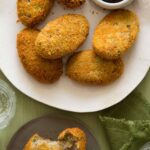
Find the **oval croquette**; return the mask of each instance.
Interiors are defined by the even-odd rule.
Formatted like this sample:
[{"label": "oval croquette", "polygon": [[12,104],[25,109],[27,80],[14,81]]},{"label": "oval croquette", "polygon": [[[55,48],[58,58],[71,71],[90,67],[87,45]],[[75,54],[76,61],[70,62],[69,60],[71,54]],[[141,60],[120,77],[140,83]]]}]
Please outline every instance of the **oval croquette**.
[{"label": "oval croquette", "polygon": [[84,2],[85,4],[85,0],[60,0],[60,4],[61,3],[68,8],[75,8],[81,6]]},{"label": "oval croquette", "polygon": [[120,57],[122,55],[132,46],[135,41],[136,38],[139,31],[139,22],[137,17],[133,12],[126,10],[117,10],[112,12],[105,17],[104,18],[96,28],[93,38],[93,47],[96,53],[101,57],[107,59],[116,59]]},{"label": "oval croquette", "polygon": [[46,83],[51,83],[59,79],[62,74],[63,70],[63,66],[62,61],[61,59],[53,60],[46,60],[42,58],[36,54],[35,41],[39,31],[35,29],[30,29],[28,28],[23,30],[18,34],[17,39],[17,47],[19,55],[19,56],[24,67],[27,71],[30,74],[36,79],[41,82]]},{"label": "oval croquette", "polygon": [[68,61],[67,63],[66,72],[67,76],[74,80],[78,81],[82,83],[92,84],[99,85],[107,84],[117,79],[122,75],[124,67],[122,59],[110,60],[105,60],[96,55],[94,51],[92,50],[86,50],[88,51],[83,51],[75,53]]},{"label": "oval croquette", "polygon": [[85,41],[89,31],[89,25],[87,19],[83,16],[75,14],[69,14],[60,17],[50,22],[42,29],[37,38],[35,44],[37,48],[37,52],[41,57],[49,59],[56,59],[64,56],[73,52]]},{"label": "oval croquette", "polygon": [[53,0],[18,0],[17,5],[17,9],[19,20],[25,25],[31,27],[39,23],[45,19],[51,9],[53,5]]}]

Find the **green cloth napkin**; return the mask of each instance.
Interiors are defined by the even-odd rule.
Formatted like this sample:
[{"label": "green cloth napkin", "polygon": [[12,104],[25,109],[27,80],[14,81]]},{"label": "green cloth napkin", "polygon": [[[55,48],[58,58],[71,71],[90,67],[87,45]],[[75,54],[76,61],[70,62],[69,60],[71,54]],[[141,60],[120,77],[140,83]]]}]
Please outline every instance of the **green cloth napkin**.
[{"label": "green cloth napkin", "polygon": [[145,98],[141,96],[141,94],[133,92],[130,96],[128,96],[124,101],[117,105],[104,111],[102,111],[100,117],[99,115],[100,120],[103,125],[106,134],[112,150],[138,150],[146,143],[150,141],[150,104]]}]

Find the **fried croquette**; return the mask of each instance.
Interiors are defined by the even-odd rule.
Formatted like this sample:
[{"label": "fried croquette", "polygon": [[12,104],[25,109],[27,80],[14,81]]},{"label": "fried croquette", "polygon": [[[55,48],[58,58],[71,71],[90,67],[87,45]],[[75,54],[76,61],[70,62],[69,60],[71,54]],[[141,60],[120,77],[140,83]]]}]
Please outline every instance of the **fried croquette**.
[{"label": "fried croquette", "polygon": [[67,76],[71,78],[73,80],[83,83],[89,84],[102,85],[107,84],[117,79],[122,75],[124,67],[122,59],[110,60],[105,60],[96,55],[94,51],[92,50],[86,50],[88,51],[83,51],[75,53],[73,56],[71,56],[67,63],[66,72]]},{"label": "fried croquette", "polygon": [[34,134],[29,140],[25,146],[23,150],[64,150],[61,144],[59,143],[61,142],[56,141],[52,141],[49,139],[45,139],[39,136],[38,134]]},{"label": "fried croquette", "polygon": [[78,128],[68,128],[66,129],[59,134],[58,139],[61,142],[65,143],[65,147],[67,147],[63,149],[66,150],[86,150],[86,144],[87,142],[85,132]]},{"label": "fried croquette", "polygon": [[69,14],[60,17],[50,22],[42,29],[37,38],[35,44],[37,48],[36,50],[39,55],[44,58],[51,59],[55,59],[60,58],[77,50],[80,45],[85,41],[89,31],[89,25],[87,19],[83,16],[76,14]]},{"label": "fried croquette", "polygon": [[64,130],[63,130],[58,137],[58,140],[56,141],[52,141],[49,139],[45,139],[41,137],[37,134],[34,134],[29,140],[25,146],[23,150],[86,150],[86,137],[85,132],[78,128],[68,128]]},{"label": "fried croquette", "polygon": [[84,3],[85,3],[85,0],[60,0],[60,4],[61,3],[68,8],[76,8],[80,6]]},{"label": "fried croquette", "polygon": [[93,38],[93,47],[96,53],[101,57],[107,59],[117,59],[125,53],[134,43],[136,38],[139,31],[139,21],[137,16],[132,12],[128,10],[115,10],[117,11],[113,11],[105,17],[104,18],[99,24],[96,28]]},{"label": "fried croquette", "polygon": [[41,82],[46,83],[51,83],[59,79],[62,74],[63,70],[63,66],[62,61],[61,59],[53,60],[48,60],[44,59],[37,55],[36,51],[35,42],[36,39],[38,34],[39,34],[39,31],[35,29],[30,29],[29,28],[22,30],[17,36],[17,47],[19,56],[23,65],[27,72],[33,76],[36,79]]},{"label": "fried croquette", "polygon": [[53,5],[53,1],[55,0],[18,0],[17,5],[17,11],[19,19],[23,24],[29,27],[32,27],[37,24],[44,20],[48,14],[51,9]]}]

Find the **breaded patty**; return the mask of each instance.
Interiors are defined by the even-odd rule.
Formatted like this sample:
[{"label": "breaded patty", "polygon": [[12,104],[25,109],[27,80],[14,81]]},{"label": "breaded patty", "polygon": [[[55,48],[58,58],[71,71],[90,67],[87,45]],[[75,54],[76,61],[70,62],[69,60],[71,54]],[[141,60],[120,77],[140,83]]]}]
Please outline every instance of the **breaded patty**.
[{"label": "breaded patty", "polygon": [[55,0],[18,0],[17,5],[17,9],[19,20],[25,25],[31,27],[39,23],[46,18],[46,17],[51,9],[53,5],[53,1]]},{"label": "breaded patty", "polygon": [[99,24],[96,28],[93,38],[93,46],[95,51],[100,57],[108,59],[116,59],[118,58],[126,52],[134,43],[136,38],[139,31],[139,22],[137,16],[132,12],[128,10],[115,10],[117,11],[113,11],[105,17],[104,18]]},{"label": "breaded patty", "polygon": [[68,8],[75,8],[81,6],[84,2],[85,4],[85,0],[59,0],[60,2],[61,3]]},{"label": "breaded patty", "polygon": [[35,44],[37,48],[37,52],[41,57],[50,59],[54,59],[62,57],[73,52],[78,49],[79,46],[85,41],[89,31],[89,25],[87,19],[83,16],[76,14],[69,14],[60,17],[48,23],[41,31],[36,40]]},{"label": "breaded patty", "polygon": [[122,59],[110,60],[105,60],[96,55],[94,51],[92,50],[86,50],[88,51],[84,51],[78,52],[72,56],[71,57],[68,61],[66,69],[66,74],[72,79],[82,83],[93,84],[101,85],[110,83],[111,82],[117,79],[122,75],[124,67]]},{"label": "breaded patty", "polygon": [[[65,145],[66,149],[64,147],[64,150],[81,150],[86,150],[86,145],[87,141],[85,133],[81,129],[77,128],[68,128],[66,129],[59,134],[58,139],[61,143],[61,141],[65,143]],[[72,145],[72,147],[70,147],[70,149],[69,148],[69,145]],[[68,149],[67,148],[68,145]]]},{"label": "breaded patty", "polygon": [[63,66],[62,61],[61,59],[53,60],[48,60],[44,59],[37,55],[36,51],[35,42],[36,39],[39,32],[39,31],[35,29],[30,29],[28,28],[23,30],[18,34],[17,39],[17,47],[19,55],[19,56],[24,67],[27,71],[30,74],[36,79],[41,82],[46,83],[51,83],[59,79],[62,74],[63,70]]}]

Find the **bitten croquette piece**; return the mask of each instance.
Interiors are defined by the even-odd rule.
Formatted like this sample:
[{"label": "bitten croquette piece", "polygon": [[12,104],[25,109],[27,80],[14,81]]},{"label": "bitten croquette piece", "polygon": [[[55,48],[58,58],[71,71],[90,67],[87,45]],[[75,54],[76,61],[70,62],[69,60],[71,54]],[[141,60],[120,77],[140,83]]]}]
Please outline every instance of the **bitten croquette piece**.
[{"label": "bitten croquette piece", "polygon": [[17,3],[17,11],[19,19],[23,24],[29,27],[32,27],[37,24],[44,20],[48,14],[51,9],[53,5],[54,0],[18,0]]},{"label": "bitten croquette piece", "polygon": [[64,130],[59,134],[58,139],[61,142],[63,142],[66,148],[66,149],[64,147],[64,150],[82,150],[86,150],[86,146],[87,142],[86,136],[83,130],[82,130],[78,128],[68,128]]},{"label": "bitten croquette piece", "polygon": [[105,17],[104,18],[99,24],[96,28],[95,31],[93,38],[93,47],[96,53],[97,54],[101,57],[107,59],[117,59],[125,53],[134,43],[136,38],[139,31],[139,21],[136,15],[132,12],[128,10],[115,10],[117,11],[113,11]]},{"label": "bitten croquette piece", "polygon": [[76,8],[80,6],[85,3],[85,0],[59,0],[60,2],[61,3],[68,8]]},{"label": "bitten croquette piece", "polygon": [[50,22],[42,29],[37,38],[35,44],[37,48],[36,50],[39,55],[44,58],[51,59],[55,59],[60,58],[68,54],[72,53],[78,49],[81,44],[85,41],[89,31],[89,25],[87,20],[84,16],[76,14],[69,14],[60,17]]},{"label": "bitten croquette piece", "polygon": [[52,141],[49,139],[45,139],[41,137],[37,134],[34,134],[28,141],[26,145],[25,145],[23,150],[86,150],[86,142],[87,144],[86,136],[83,130],[82,130],[78,128],[68,128],[64,130],[59,134],[58,139],[57,141]]},{"label": "bitten croquette piece", "polygon": [[64,150],[59,141],[52,141],[49,139],[45,139],[39,136],[38,134],[34,134],[29,140],[25,146],[23,150]]},{"label": "bitten croquette piece", "polygon": [[44,59],[37,55],[36,51],[35,42],[36,39],[38,34],[39,34],[39,30],[27,28],[23,30],[17,35],[17,47],[19,56],[22,63],[27,72],[33,76],[36,79],[41,82],[46,83],[52,83],[60,78],[61,74],[62,76],[63,68],[62,59],[52,60],[48,60]]},{"label": "bitten croquette piece", "polygon": [[107,84],[117,79],[122,75],[124,67],[122,59],[112,60],[105,60],[96,55],[94,51],[92,50],[85,50],[87,51],[83,51],[75,53],[73,56],[71,56],[67,63],[66,72],[67,76],[71,78],[73,80],[83,83],[89,84],[102,85]]}]

